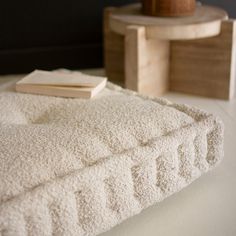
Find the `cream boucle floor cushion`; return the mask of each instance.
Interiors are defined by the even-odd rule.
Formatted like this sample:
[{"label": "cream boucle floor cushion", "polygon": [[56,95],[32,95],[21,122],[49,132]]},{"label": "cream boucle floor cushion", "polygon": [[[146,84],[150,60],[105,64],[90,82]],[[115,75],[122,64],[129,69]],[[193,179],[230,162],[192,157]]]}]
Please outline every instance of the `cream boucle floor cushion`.
[{"label": "cream boucle floor cushion", "polygon": [[207,113],[184,105],[178,105],[162,99],[149,99],[108,83],[108,87],[93,100],[73,99],[67,99],[16,93],[12,91],[0,92],[0,234],[5,236],[10,235],[78,235],[96,235],[107,230],[126,219],[138,213],[145,208],[162,200],[186,186],[202,174],[215,166],[223,156],[223,131],[222,124],[218,119]]}]

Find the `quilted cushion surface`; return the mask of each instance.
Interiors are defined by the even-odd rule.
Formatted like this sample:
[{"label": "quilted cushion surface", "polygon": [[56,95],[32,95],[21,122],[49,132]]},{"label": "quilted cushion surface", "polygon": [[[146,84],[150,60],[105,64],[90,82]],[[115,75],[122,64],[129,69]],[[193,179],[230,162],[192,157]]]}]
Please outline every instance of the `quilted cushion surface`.
[{"label": "quilted cushion surface", "polygon": [[123,89],[112,84],[108,84],[107,88],[95,98],[90,100],[78,99],[69,99],[16,93],[12,91],[0,92],[0,99],[0,215],[0,231],[7,235],[95,235],[107,230],[124,220],[138,213],[145,208],[180,190],[202,174],[216,165],[221,159],[223,155],[223,126],[220,120],[210,114],[188,106],[175,104],[162,99],[151,99]]}]

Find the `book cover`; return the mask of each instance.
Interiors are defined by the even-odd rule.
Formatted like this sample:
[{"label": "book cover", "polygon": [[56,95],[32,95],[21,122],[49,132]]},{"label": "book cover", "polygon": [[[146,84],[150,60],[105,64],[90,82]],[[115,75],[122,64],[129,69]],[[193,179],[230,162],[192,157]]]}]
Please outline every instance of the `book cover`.
[{"label": "book cover", "polygon": [[84,74],[80,72],[67,72],[53,71],[53,72],[38,70],[33,71],[33,72],[26,76],[21,80],[16,83],[16,91],[20,92],[53,96],[85,98],[91,98],[98,94],[106,85],[107,78],[103,77],[98,77]]}]

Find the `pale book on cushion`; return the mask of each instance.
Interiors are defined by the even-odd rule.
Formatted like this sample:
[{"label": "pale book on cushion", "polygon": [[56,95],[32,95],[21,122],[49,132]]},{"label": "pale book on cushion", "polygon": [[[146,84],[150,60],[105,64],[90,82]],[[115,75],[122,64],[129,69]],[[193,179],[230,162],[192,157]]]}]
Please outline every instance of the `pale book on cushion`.
[{"label": "pale book on cushion", "polygon": [[99,93],[106,85],[107,78],[103,77],[93,76],[84,74],[80,72],[72,72],[67,70],[47,71],[39,70],[35,70],[17,82],[15,87],[17,92],[43,95],[52,96],[64,97],[75,98],[86,98],[88,99],[93,97]]},{"label": "pale book on cushion", "polygon": [[17,93],[13,91],[6,91],[0,93],[0,218],[0,231],[4,236],[11,235],[96,235],[107,230],[185,187],[204,173],[212,169],[223,158],[223,124],[219,119],[208,113],[192,107],[175,104],[163,99],[151,99],[108,83],[107,87],[93,99],[70,99]]}]

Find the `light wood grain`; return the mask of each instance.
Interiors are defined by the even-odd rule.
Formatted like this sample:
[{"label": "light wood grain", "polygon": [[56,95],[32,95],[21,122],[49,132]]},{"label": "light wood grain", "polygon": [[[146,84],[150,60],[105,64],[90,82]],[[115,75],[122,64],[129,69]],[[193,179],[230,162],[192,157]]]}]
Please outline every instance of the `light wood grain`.
[{"label": "light wood grain", "polygon": [[104,27],[103,25],[104,32],[104,60],[106,75],[109,79],[109,80],[121,85],[124,85],[125,76],[124,67],[124,36],[118,34],[112,31],[111,30],[109,24],[109,18],[115,8],[111,7],[109,7],[104,9]]},{"label": "light wood grain", "polygon": [[36,70],[31,73],[27,75],[16,83],[15,88],[16,91],[25,93],[45,95],[52,96],[66,97],[87,98],[91,98],[99,93],[106,85],[107,78],[89,75],[78,72],[72,72],[67,70],[49,71]]},{"label": "light wood grain", "polygon": [[146,95],[159,96],[163,94],[168,91],[169,87],[169,41],[161,40],[147,40],[145,27],[135,26],[129,26],[126,31],[125,42],[125,68],[126,88],[134,90]]},{"label": "light wood grain", "polygon": [[170,17],[151,17],[142,15],[141,10],[141,4],[133,4],[120,8],[116,8],[110,16],[110,28],[112,31],[125,36],[127,26],[134,25],[145,26],[146,30],[146,37],[149,39],[182,40],[191,39],[196,39],[210,37],[218,35],[220,33],[221,23],[222,20],[227,19],[227,13],[223,10],[215,7],[207,6],[198,6],[193,16],[176,18],[174,20]]},{"label": "light wood grain", "polygon": [[[193,17],[179,18],[173,20],[173,18],[163,18],[142,16],[140,12],[140,5],[129,5],[125,7],[112,9],[105,19],[106,30],[105,39],[106,70],[109,79],[122,85],[124,81],[127,87],[145,94],[159,96],[168,89],[168,73],[169,71],[170,90],[179,91],[187,93],[223,99],[231,99],[234,94],[235,68],[236,64],[235,59],[235,23],[231,20],[221,20],[227,18],[227,13],[220,9],[207,6],[198,6],[196,13]],[[126,38],[126,42],[124,45],[124,38]],[[175,38],[179,40],[171,40]],[[167,45],[171,45],[169,49]],[[166,61],[170,58],[170,62]]]},{"label": "light wood grain", "polygon": [[16,84],[27,85],[27,84],[34,85],[56,86],[73,87],[95,87],[105,80],[105,78],[104,77],[92,76],[77,72],[63,71],[64,70],[53,71],[35,70],[26,76]]},{"label": "light wood grain", "polygon": [[232,99],[234,92],[235,70],[235,53],[236,27],[235,21],[223,21],[222,24],[221,34],[218,36],[206,39],[194,40],[192,41],[172,42],[171,47],[170,78],[170,88],[171,90],[204,96],[225,99]]}]

